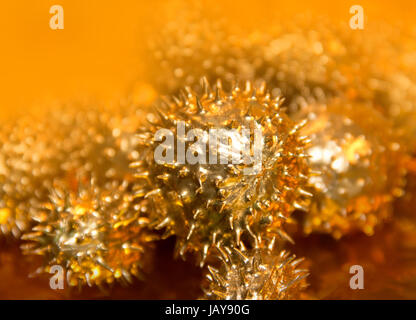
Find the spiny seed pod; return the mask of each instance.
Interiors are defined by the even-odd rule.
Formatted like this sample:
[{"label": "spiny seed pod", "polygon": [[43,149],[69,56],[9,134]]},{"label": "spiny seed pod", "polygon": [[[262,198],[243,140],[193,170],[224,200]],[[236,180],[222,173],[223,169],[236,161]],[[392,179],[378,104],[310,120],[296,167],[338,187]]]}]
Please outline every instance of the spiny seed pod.
[{"label": "spiny seed pod", "polygon": [[229,81],[236,79],[253,79],[253,67],[245,60],[239,39],[233,36],[224,20],[213,10],[203,9],[197,6],[189,6],[189,2],[184,2],[185,8],[179,9],[176,15],[165,20],[159,34],[153,37],[149,45],[151,55],[149,75],[160,92],[171,94],[177,94],[183,86],[198,87],[200,78],[206,76],[210,82],[220,78]]},{"label": "spiny seed pod", "polygon": [[267,25],[267,30],[251,31],[230,28],[220,19],[206,14],[205,10],[183,10],[174,18],[169,20],[162,29],[162,36],[152,39],[151,48],[154,62],[150,63],[152,78],[156,80],[156,85],[162,92],[175,93],[183,86],[197,87],[200,76],[205,76],[211,81],[221,78],[230,81],[235,79],[252,81],[256,83],[265,80],[277,95],[283,95],[290,110],[296,110],[312,102],[324,102],[327,96],[339,94],[335,91],[342,82],[342,86],[346,81],[337,69],[332,50],[339,49],[332,40],[338,40],[332,26],[326,25],[317,32],[309,31],[317,25],[315,20],[305,24],[303,16],[297,18],[296,22],[290,23],[281,18],[278,27]]},{"label": "spiny seed pod", "polygon": [[304,259],[298,259],[293,255],[291,256],[289,252],[283,251],[276,253],[271,248],[244,250],[240,250],[236,248],[222,248],[220,252],[221,265],[219,269],[208,266],[209,274],[207,274],[208,284],[204,289],[205,293],[204,299],[227,300],[286,300],[299,299],[303,290],[307,287],[306,278],[309,275],[307,270],[297,268]]},{"label": "spiny seed pod", "polygon": [[301,134],[308,135],[311,139],[311,143],[308,148],[309,162],[312,170],[319,171],[321,175],[311,176],[309,180],[314,194],[302,227],[307,234],[314,231],[330,233],[336,238],[353,231],[360,230],[371,236],[376,225],[390,216],[391,210],[391,203],[394,197],[401,195],[404,182],[405,168],[405,157],[402,151],[400,144],[396,142],[391,122],[386,119],[378,112],[369,106],[356,104],[352,105],[345,104],[342,100],[336,100],[326,106],[312,106],[297,116],[301,118],[308,117],[310,122],[301,130]]},{"label": "spiny seed pod", "polygon": [[92,181],[88,184],[80,184],[77,192],[72,192],[62,185],[58,186],[52,191],[49,202],[39,209],[37,215],[33,217],[37,223],[30,232],[22,236],[22,240],[29,240],[22,247],[24,253],[44,256],[45,265],[37,270],[38,273],[47,272],[55,264],[67,269],[69,286],[96,285],[100,286],[111,283],[116,280],[125,283],[132,281],[132,276],[141,277],[141,272],[149,261],[151,243],[153,236],[146,228],[148,224],[145,204],[135,201],[127,182],[120,184],[114,183],[110,190],[106,190]]},{"label": "spiny seed pod", "polygon": [[282,32],[265,39],[259,40],[260,43],[252,45],[259,46],[260,44],[261,51],[255,54],[259,56],[263,56],[262,63],[256,67],[256,78],[263,78],[268,83],[276,89],[275,94],[280,94],[286,97],[289,112],[293,112],[304,107],[310,103],[323,102],[329,97],[337,94],[334,83],[334,79],[337,75],[334,71],[334,61],[325,50],[323,46],[323,35],[318,33],[309,32],[295,29]]},{"label": "spiny seed pod", "polygon": [[134,150],[134,132],[140,122],[136,114],[130,114],[130,119],[122,112],[108,112],[96,110],[80,110],[75,115],[77,120],[74,127],[71,132],[72,138],[77,142],[77,148],[70,153],[65,165],[72,170],[75,168],[77,174],[87,176],[93,175],[97,180],[97,184],[102,186],[115,180],[119,181],[126,180],[131,181],[132,172],[129,168],[129,162],[138,158],[139,155]]},{"label": "spiny seed pod", "polygon": [[416,67],[416,60],[413,53],[416,48],[415,38],[404,27],[398,28],[381,22],[365,29],[362,34],[351,33],[348,27],[344,24],[334,27],[334,36],[328,47],[328,52],[334,62],[340,81],[333,81],[336,85],[336,91],[355,103],[364,103],[369,104],[380,111],[387,117],[393,120],[394,130],[398,132],[402,143],[413,151],[416,145],[415,135],[416,131],[415,121],[416,109],[416,79],[415,75]]},{"label": "spiny seed pod", "polygon": [[[308,104],[325,103],[333,97],[339,97],[358,104],[370,104],[385,116],[393,120],[394,130],[398,132],[402,143],[413,152],[416,147],[416,128],[415,124],[416,114],[416,59],[413,53],[416,49],[415,37],[409,34],[407,28],[398,28],[382,23],[366,27],[361,34],[351,32],[350,28],[344,23],[326,21],[322,18],[318,24],[315,17],[304,22],[297,21],[295,27],[270,42],[270,46],[265,46],[265,53],[264,66],[271,66],[270,71],[265,73],[263,77],[268,83],[274,86],[283,88],[282,93],[292,102],[290,90],[298,89],[297,98],[293,107],[306,108]],[[289,36],[294,42],[281,41]]]},{"label": "spiny seed pod", "polygon": [[71,136],[72,125],[63,125],[69,118],[55,114],[46,118],[30,115],[20,118],[13,123],[6,123],[1,129],[0,164],[0,204],[2,215],[0,223],[1,234],[12,234],[17,237],[30,225],[28,216],[32,213],[32,208],[37,206],[40,199],[46,199],[48,191],[56,177],[66,176],[61,165],[66,161],[68,155],[67,151],[73,150],[75,146]]},{"label": "spiny seed pod", "polygon": [[[144,160],[131,164],[136,170],[136,196],[148,199],[153,210],[153,224],[156,229],[166,228],[166,236],[177,235],[177,252],[183,256],[188,251],[201,252],[200,262],[202,266],[207,255],[215,245],[239,246],[241,240],[257,248],[263,240],[278,237],[289,238],[283,230],[282,225],[294,209],[302,207],[302,202],[309,194],[302,189],[310,175],[305,152],[306,138],[299,136],[298,132],[304,123],[296,124],[286,116],[281,107],[282,97],[272,98],[264,86],[255,89],[248,81],[244,90],[235,84],[230,92],[222,90],[222,83],[218,81],[214,90],[203,78],[199,94],[188,87],[179,98],[175,97],[158,106],[156,114],[149,114],[149,128],[138,134],[139,144]],[[161,143],[163,136],[167,136],[165,142]]]},{"label": "spiny seed pod", "polygon": [[216,15],[206,14],[205,8],[189,9],[185,4],[174,16],[162,21],[168,21],[162,29],[162,38],[154,37],[152,45],[153,61],[150,73],[162,92],[176,93],[179,88],[185,85],[195,87],[200,76],[206,76],[212,81],[218,77],[229,80],[234,79],[250,80],[254,82],[265,81],[274,89],[273,95],[284,95],[289,113],[294,113],[310,104],[323,103],[336,96],[359,103],[368,103],[395,120],[395,129],[399,131],[403,140],[413,153],[416,145],[414,121],[416,117],[416,80],[415,75],[416,60],[413,53],[416,47],[415,37],[405,28],[397,28],[384,24],[374,24],[359,33],[352,33],[348,25],[341,21],[335,21],[322,17],[300,14],[288,20],[278,14],[274,20],[280,24],[267,24],[267,29],[250,31],[227,28]]},{"label": "spiny seed pod", "polygon": [[[24,116],[13,122],[5,124],[0,131],[0,233],[13,235],[18,238],[22,231],[28,230],[30,226],[30,217],[34,210],[39,204],[48,199],[49,189],[53,187],[55,180],[65,179],[69,181],[76,180],[77,175],[89,176],[93,173],[97,178],[99,184],[103,186],[114,180],[131,180],[131,171],[128,166],[130,161],[137,159],[138,155],[134,150],[133,142],[134,130],[126,122],[122,114],[111,113],[92,108],[74,105],[70,105],[33,115]],[[131,124],[139,117],[133,114],[128,122]]]},{"label": "spiny seed pod", "polygon": [[250,56],[249,60],[255,69],[255,79],[263,79],[271,86],[275,88],[277,94],[285,96],[290,114],[294,113],[310,104],[323,103],[334,97],[341,97],[345,99],[360,101],[376,104],[389,92],[384,87],[382,93],[378,90],[392,71],[399,71],[397,66],[384,71],[383,64],[395,57],[392,42],[380,32],[367,29],[360,34],[351,33],[349,28],[344,22],[332,21],[322,17],[299,15],[266,31],[253,33],[257,36],[247,36],[246,41],[244,54]]}]

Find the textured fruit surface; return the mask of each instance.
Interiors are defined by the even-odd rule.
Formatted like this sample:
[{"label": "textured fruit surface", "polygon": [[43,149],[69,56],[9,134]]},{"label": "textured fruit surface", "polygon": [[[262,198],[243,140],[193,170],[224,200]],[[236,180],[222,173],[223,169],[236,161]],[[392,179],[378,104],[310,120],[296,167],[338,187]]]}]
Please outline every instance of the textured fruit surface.
[{"label": "textured fruit surface", "polygon": [[[223,90],[219,81],[213,89],[203,79],[199,93],[187,88],[179,98],[175,97],[158,106],[157,112],[148,116],[149,126],[138,135],[140,153],[144,155],[143,160],[133,163],[137,176],[136,195],[150,200],[156,229],[165,228],[167,235],[176,235],[178,239],[178,252],[183,256],[187,250],[201,252],[201,264],[212,247],[218,245],[238,246],[241,240],[256,248],[262,241],[278,236],[287,237],[282,226],[293,210],[302,206],[302,200],[309,195],[302,188],[306,183],[309,173],[305,153],[306,139],[297,133],[304,123],[297,124],[288,118],[280,107],[282,102],[280,97],[272,98],[264,86],[255,88],[249,81],[244,88],[234,85],[231,91]],[[155,151],[161,145],[156,134],[160,129],[171,130],[171,144],[165,152],[172,152],[172,161],[163,163],[155,160]],[[210,129],[227,130],[226,141],[217,140],[218,144],[207,143]],[[243,154],[248,144],[250,148],[250,156],[259,151],[260,157],[250,163],[241,158],[234,162],[234,156]],[[191,129],[199,130],[200,135],[195,143],[195,137],[186,138],[184,134]],[[187,151],[186,161],[180,160],[180,142]],[[244,128],[250,131],[249,137],[242,135]],[[178,130],[180,123],[184,123],[183,128]],[[228,161],[221,163],[221,156]],[[214,157],[215,161],[211,163],[210,157]],[[261,133],[256,138],[256,130]]]},{"label": "textured fruit surface", "polygon": [[302,134],[310,136],[311,141],[308,151],[311,169],[320,173],[311,177],[309,181],[313,189],[313,197],[304,221],[304,232],[309,233],[315,231],[327,232],[338,238],[349,232],[359,230],[371,235],[374,231],[375,226],[390,216],[392,211],[392,200],[403,193],[406,158],[400,145],[397,141],[393,131],[391,122],[386,119],[377,111],[365,105],[351,105],[338,101],[334,101],[329,105],[313,105],[298,116],[309,118],[308,124],[302,129]]},{"label": "textured fruit surface", "polygon": [[114,181],[131,180],[131,171],[129,167],[129,162],[139,157],[134,147],[134,134],[141,120],[141,114],[130,113],[128,118],[123,112],[109,112],[96,107],[69,104],[37,114],[29,114],[7,123],[0,129],[0,232],[4,234],[11,234],[17,237],[31,226],[30,217],[41,203],[48,200],[49,192],[54,186],[54,182],[58,180],[67,180],[68,186],[80,176],[86,177],[93,175],[99,185],[103,186]]},{"label": "textured fruit surface", "polygon": [[223,248],[220,255],[222,263],[219,269],[208,266],[209,272],[207,276],[209,283],[205,289],[205,298],[210,299],[243,300],[276,300],[299,299],[302,292],[307,286],[306,279],[308,275],[307,270],[298,268],[303,259],[296,259],[296,257],[285,251],[277,253],[270,249],[255,249],[247,251],[235,249]]},{"label": "textured fruit surface", "polygon": [[43,255],[46,264],[39,268],[37,272],[48,272],[55,264],[67,269],[69,286],[96,285],[104,285],[118,280],[122,282],[132,282],[132,276],[141,277],[141,271],[149,261],[150,255],[149,250],[153,236],[146,229],[148,222],[146,215],[146,206],[135,201],[131,193],[127,182],[107,190],[96,185],[94,181],[86,184],[81,182],[76,192],[68,192],[66,188],[59,186],[54,189],[48,202],[41,208],[33,218],[37,223],[29,233],[23,235],[22,239],[29,241],[21,247],[25,254]]},{"label": "textured fruit surface", "polygon": [[280,23],[263,26],[261,22],[255,27],[248,30],[231,25],[221,14],[195,6],[191,9],[179,10],[180,14],[166,17],[167,22],[161,31],[162,36],[155,36],[151,43],[152,63],[152,80],[161,91],[169,93],[177,93],[182,86],[196,87],[200,77],[205,76],[212,82],[219,78],[229,80],[249,80],[256,84],[265,80],[275,95],[281,95],[285,97],[289,113],[296,112],[310,104],[325,103],[334,96],[358,103],[370,104],[388,117],[394,118],[394,126],[411,152],[415,151],[416,115],[416,59],[414,54],[416,43],[413,31],[382,23],[372,23],[358,33],[352,31],[346,22],[333,21],[327,17],[307,14],[296,14],[288,20],[279,14],[274,18]]}]

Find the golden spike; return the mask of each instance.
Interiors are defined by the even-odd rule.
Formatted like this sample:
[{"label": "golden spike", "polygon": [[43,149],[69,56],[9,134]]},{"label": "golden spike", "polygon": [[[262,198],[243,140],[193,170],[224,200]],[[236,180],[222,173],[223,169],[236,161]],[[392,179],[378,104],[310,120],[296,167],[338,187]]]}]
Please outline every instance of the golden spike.
[{"label": "golden spike", "polygon": [[196,100],[197,112],[200,113],[204,110],[203,109],[200,99],[196,96],[195,98]]},{"label": "golden spike", "polygon": [[234,248],[234,250],[240,257],[243,261],[244,264],[247,264],[249,262],[249,258],[245,255],[244,255],[242,251],[237,248]]},{"label": "golden spike", "polygon": [[240,244],[241,235],[242,231],[240,227],[236,227],[238,228],[235,228],[236,241],[236,245],[239,246]]},{"label": "golden spike", "polygon": [[201,269],[204,265],[208,254],[209,246],[210,245],[206,244],[203,246],[201,262],[200,263],[200,264]]},{"label": "golden spike", "polygon": [[196,226],[195,227],[195,223],[192,223],[190,227],[189,231],[187,235],[186,240],[189,241],[192,235],[195,230]]},{"label": "golden spike", "polygon": [[202,77],[201,80],[200,79],[203,95],[204,99],[205,98],[209,97],[209,94],[211,91],[209,83],[206,77]]},{"label": "golden spike", "polygon": [[167,226],[171,223],[171,219],[170,217],[166,217],[166,218],[154,228],[157,230],[159,230]]}]

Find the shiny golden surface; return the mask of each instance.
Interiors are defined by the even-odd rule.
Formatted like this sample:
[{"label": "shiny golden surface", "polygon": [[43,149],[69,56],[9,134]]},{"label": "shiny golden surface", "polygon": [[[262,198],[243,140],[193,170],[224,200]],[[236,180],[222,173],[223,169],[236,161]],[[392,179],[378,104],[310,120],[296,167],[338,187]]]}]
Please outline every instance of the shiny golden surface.
[{"label": "shiny golden surface", "polygon": [[[304,238],[296,238],[296,245],[291,248],[297,255],[305,257],[309,263],[310,275],[308,279],[310,286],[307,291],[309,298],[316,299],[414,299],[416,295],[415,281],[416,277],[416,229],[414,208],[416,203],[416,176],[411,173],[406,189],[406,195],[396,201],[394,206],[395,216],[389,223],[378,226],[374,235],[370,236],[359,234],[347,235],[339,240],[333,240],[330,236],[314,235]],[[365,290],[351,290],[348,284],[351,277],[349,270],[350,266],[359,264],[363,267],[365,274]]]},{"label": "shiny golden surface", "polygon": [[117,281],[132,283],[132,276],[140,277],[143,267],[149,262],[151,242],[154,238],[146,229],[148,222],[145,211],[146,207],[134,201],[133,195],[129,191],[127,181],[106,191],[92,180],[87,186],[80,182],[77,192],[68,192],[66,188],[58,187],[53,190],[49,203],[39,210],[34,218],[37,224],[33,227],[32,232],[23,235],[22,239],[29,241],[23,245],[23,253],[28,254],[42,255],[45,259],[46,265],[40,268],[37,272],[48,272],[52,266],[57,265],[66,268],[68,285],[72,286],[95,285],[101,286]]},{"label": "shiny golden surface", "polygon": [[296,259],[296,257],[285,251],[275,252],[271,249],[238,250],[238,249],[223,248],[220,253],[220,257],[222,262],[219,269],[208,266],[209,272],[207,276],[208,282],[204,290],[206,299],[229,300],[278,300],[299,299],[303,290],[307,287],[306,278],[308,274],[307,270],[300,268],[302,259]]},{"label": "shiny golden surface", "polygon": [[369,104],[394,120],[395,128],[400,134],[407,147],[414,149],[416,145],[414,122],[416,118],[416,84],[415,31],[384,23],[376,22],[370,24],[358,32],[354,32],[345,21],[334,20],[329,17],[304,13],[295,14],[289,19],[276,13],[279,23],[270,23],[265,26],[260,22],[248,32],[244,29],[229,22],[223,12],[213,9],[207,10],[201,5],[179,7],[177,15],[167,15],[167,22],[160,34],[151,40],[150,79],[162,92],[177,93],[181,86],[187,85],[193,87],[197,86],[199,77],[206,76],[211,82],[219,78],[227,80],[248,80],[258,83],[265,80],[275,95],[284,95],[290,113],[295,112],[314,103],[326,103],[329,98],[337,97],[356,102]]},{"label": "shiny golden surface", "polygon": [[369,106],[357,104],[350,105],[341,101],[331,101],[328,105],[317,105],[308,107],[297,116],[301,118],[307,117],[309,121],[301,131],[303,135],[310,137],[310,144],[307,151],[311,168],[317,173],[309,178],[313,196],[303,222],[303,229],[308,234],[312,232],[320,232],[331,233],[336,239],[349,232],[362,231],[370,236],[374,233],[374,227],[391,216],[393,199],[403,194],[404,178],[406,171],[406,157],[402,147],[398,142],[391,122],[386,119],[377,111]]},{"label": "shiny golden surface", "polygon": [[[302,124],[296,124],[280,109],[281,97],[272,98],[264,86],[256,88],[249,81],[243,89],[236,85],[229,91],[222,89],[222,83],[217,83],[214,89],[207,82],[203,81],[199,93],[187,88],[180,98],[174,98],[158,107],[157,113],[149,115],[150,126],[138,134],[140,150],[148,153],[143,160],[132,164],[136,168],[137,186],[136,196],[148,198],[154,211],[154,224],[157,229],[166,229],[166,236],[174,234],[178,240],[178,251],[182,256],[188,251],[196,251],[201,255],[199,259],[201,264],[216,245],[238,246],[243,241],[257,247],[264,241],[277,236],[288,238],[282,227],[283,223],[294,209],[302,206],[302,200],[309,195],[302,188],[306,183],[309,173],[305,153],[306,139],[298,134]],[[172,163],[159,164],[154,161],[154,152],[160,143],[155,139],[155,134],[160,128],[172,130],[175,143],[181,138],[176,131],[178,121],[185,121],[187,130],[192,129],[233,129],[241,133],[244,127],[251,130],[250,143],[254,148],[258,148],[255,143],[263,145],[260,171],[253,174],[246,174],[244,170],[253,165],[227,163],[221,164],[179,162],[176,148]],[[233,150],[223,148],[217,150],[208,146],[205,154],[217,156],[221,149],[228,158]],[[262,134],[261,141],[255,142],[252,131],[257,125]],[[245,142],[236,138],[232,140],[239,150],[244,149]],[[187,141],[187,148],[195,146]],[[203,151],[195,149],[199,154]]]},{"label": "shiny golden surface", "polygon": [[30,214],[37,205],[48,198],[48,189],[52,187],[54,180],[70,174],[71,168],[64,169],[70,157],[83,146],[75,141],[74,136],[71,140],[71,132],[75,130],[80,131],[77,125],[80,121],[71,113],[66,115],[56,110],[43,119],[42,115],[27,115],[3,126],[1,132],[0,166],[1,170],[0,176],[1,182],[0,192],[1,196],[0,200],[2,209],[1,230],[3,234],[12,234],[16,237],[30,225]]},{"label": "shiny golden surface", "polygon": [[17,237],[31,226],[30,218],[36,208],[43,202],[48,200],[49,192],[53,187],[56,180],[66,179],[69,183],[78,176],[95,176],[103,186],[107,183],[114,180],[121,181],[129,178],[131,171],[128,166],[130,161],[138,156],[133,152],[132,139],[135,131],[141,119],[141,114],[129,113],[129,118],[123,117],[122,112],[112,113],[99,108],[76,104],[68,104],[37,114],[31,114],[23,116],[3,126],[0,135],[0,229],[2,234],[11,234]]},{"label": "shiny golden surface", "polygon": [[242,61],[237,60],[241,49],[233,43],[232,36],[227,32],[228,27],[222,19],[215,13],[215,9],[203,9],[198,2],[175,2],[178,6],[178,14],[174,16],[165,13],[167,20],[160,33],[150,40],[149,47],[151,55],[149,59],[149,80],[163,93],[177,93],[185,86],[197,87],[201,77],[207,77],[211,82],[218,79],[231,80],[242,75]]}]

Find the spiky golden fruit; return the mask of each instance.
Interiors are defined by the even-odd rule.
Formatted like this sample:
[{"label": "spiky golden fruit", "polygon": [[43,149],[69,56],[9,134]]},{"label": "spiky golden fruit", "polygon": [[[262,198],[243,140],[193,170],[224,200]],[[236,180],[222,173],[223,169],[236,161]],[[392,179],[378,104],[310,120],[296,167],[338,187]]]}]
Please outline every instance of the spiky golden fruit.
[{"label": "spiky golden fruit", "polygon": [[0,165],[0,205],[3,213],[0,223],[1,233],[19,236],[22,230],[28,229],[29,224],[28,217],[39,202],[39,199],[46,199],[48,191],[56,177],[61,177],[65,175],[62,165],[66,162],[69,152],[76,147],[71,136],[72,125],[64,126],[65,121],[73,122],[66,117],[56,115],[46,118],[36,115],[29,115],[22,117],[11,123],[7,123],[1,128]]},{"label": "spiky golden fruit", "polygon": [[[187,251],[201,252],[199,262],[203,264],[208,253],[216,245],[239,246],[241,241],[256,247],[263,241],[277,236],[288,237],[282,229],[282,225],[294,209],[302,206],[302,202],[307,195],[302,189],[310,175],[305,153],[306,139],[297,133],[304,123],[296,124],[286,116],[281,107],[282,97],[272,98],[264,86],[256,88],[248,81],[243,89],[235,84],[230,91],[223,90],[219,80],[213,90],[204,78],[199,93],[187,87],[179,99],[175,97],[158,106],[155,113],[148,115],[149,127],[138,134],[139,148],[144,160],[132,164],[136,169],[136,196],[148,199],[154,213],[152,222],[156,229],[166,229],[166,236],[177,235],[177,252],[183,257]],[[173,144],[166,147],[166,155],[172,156],[169,161],[159,161],[155,158],[159,148],[169,142]],[[225,130],[224,136],[210,136],[212,130]],[[161,132],[170,134],[162,144]],[[248,129],[249,135],[242,135]],[[252,157],[246,162],[246,156]]]},{"label": "spiky golden fruit", "polygon": [[170,93],[185,85],[195,87],[201,76],[207,76],[209,80],[214,80],[218,77],[229,80],[236,79],[256,82],[265,80],[274,91],[274,95],[284,95],[289,113],[296,112],[310,104],[323,103],[334,97],[340,97],[354,102],[370,104],[395,120],[395,127],[412,153],[416,148],[416,126],[414,125],[416,117],[416,80],[415,76],[416,62],[413,53],[416,47],[415,38],[410,30],[377,23],[368,26],[359,33],[354,33],[344,21],[332,20],[325,17],[300,14],[288,19],[278,13],[274,19],[280,24],[267,23],[262,28],[260,22],[255,30],[234,28],[218,20],[218,14],[207,13],[207,8],[188,8],[187,3],[163,21],[162,36],[153,38],[152,50],[153,54],[153,63],[149,63],[152,79],[156,79],[156,85],[163,91]]},{"label": "spiky golden fruit", "polygon": [[205,294],[204,299],[229,300],[288,300],[299,299],[302,292],[307,286],[306,278],[308,275],[308,270],[297,268],[304,259],[298,259],[293,255],[286,251],[275,252],[272,248],[259,248],[248,250],[240,250],[236,248],[230,248],[226,247],[219,249],[220,253],[221,265],[219,269],[208,266],[209,273],[207,275],[209,282],[204,288]]},{"label": "spiky golden fruit", "polygon": [[131,181],[132,172],[129,168],[129,162],[140,157],[135,151],[134,140],[134,132],[140,124],[140,120],[136,114],[130,114],[130,118],[122,112],[117,111],[109,112],[105,110],[101,110],[97,109],[81,110],[76,111],[73,116],[76,120],[71,131],[71,135],[76,144],[76,148],[69,155],[65,165],[79,175],[89,176],[93,175],[96,179],[98,184],[102,186],[115,180],[119,181],[126,180]]},{"label": "spiky golden fruit", "polygon": [[[396,40],[399,30],[394,30],[388,26],[370,26],[360,33],[352,33],[350,27],[342,21],[332,21],[326,17],[321,17],[301,14],[268,29],[256,32],[251,36],[247,36],[244,54],[250,62],[254,69],[255,78],[263,79],[279,93],[286,97],[290,112],[295,112],[311,104],[323,103],[334,97],[360,102],[364,101],[386,111],[393,107],[392,101],[398,102],[396,94],[407,95],[398,84],[397,80],[402,77],[406,68],[397,61],[397,57],[405,53],[406,49]],[[401,105],[394,103],[394,108]]]},{"label": "spiky golden fruit", "polygon": [[113,181],[131,180],[131,171],[128,166],[130,161],[137,159],[138,155],[135,151],[133,138],[140,115],[132,114],[128,119],[120,112],[109,112],[95,108],[76,105],[69,105],[53,109],[34,115],[30,114],[22,117],[13,122],[6,123],[0,131],[0,233],[13,235],[18,238],[21,233],[30,227],[30,217],[34,210],[39,204],[48,199],[49,190],[53,187],[54,181],[63,179],[74,180],[79,175],[87,176],[94,174],[101,186]]},{"label": "spiky golden fruit", "polygon": [[80,183],[77,192],[68,191],[66,185],[58,185],[51,194],[50,201],[44,204],[33,218],[37,223],[30,232],[23,235],[21,239],[29,241],[21,246],[24,253],[44,256],[45,265],[39,268],[37,272],[48,272],[52,266],[59,265],[67,270],[69,286],[96,285],[101,286],[115,281],[126,282],[132,282],[132,276],[140,277],[142,270],[149,261],[151,244],[154,237],[146,228],[148,224],[146,206],[139,202],[135,201],[128,183],[124,182],[119,184],[115,181],[109,190],[97,185],[92,179],[91,183]]},{"label": "spiky golden fruit", "polygon": [[380,77],[377,68],[368,63],[368,59],[376,54],[379,61],[382,55],[375,48],[379,43],[372,40],[370,48],[359,43],[361,36],[350,36],[350,27],[319,18],[318,27],[316,18],[300,15],[289,21],[279,18],[279,25],[267,25],[267,30],[241,30],[230,28],[220,19],[215,19],[201,9],[188,9],[169,19],[162,29],[162,36],[152,39],[151,50],[153,54],[153,63],[149,63],[150,71],[157,87],[164,92],[175,93],[185,85],[194,88],[198,85],[199,78],[205,76],[211,81],[221,78],[228,80],[249,80],[255,83],[266,81],[275,94],[284,96],[289,110],[295,112],[311,103],[324,102],[331,97],[338,96],[369,99],[374,99],[374,93],[370,86],[370,77]]},{"label": "spiky golden fruit", "polygon": [[211,81],[221,78],[228,80],[249,80],[255,83],[266,81],[276,95],[283,95],[290,109],[296,110],[310,103],[325,101],[327,97],[342,94],[340,88],[347,81],[336,68],[336,54],[345,52],[344,44],[339,41],[332,24],[327,23],[324,27],[316,29],[316,19],[311,21],[302,16],[288,22],[280,17],[278,25],[268,25],[266,30],[243,30],[231,27],[218,18],[218,14],[206,13],[207,10],[199,8],[185,8],[167,20],[161,30],[162,36],[154,37],[150,47],[153,58],[149,64],[152,77],[162,92],[175,93],[185,85],[195,88],[201,76],[205,76]]},{"label": "spiky golden fruit", "polygon": [[[331,21],[323,17],[318,18],[310,16],[295,19],[278,26],[274,30],[260,35],[258,41],[251,45],[261,48],[257,51],[250,50],[261,63],[255,66],[255,76],[265,79],[269,85],[278,88],[280,93],[286,97],[290,113],[306,107],[310,104],[325,103],[335,97],[347,100],[353,103],[363,103],[371,105],[389,118],[393,119],[394,128],[399,134],[400,141],[413,153],[416,148],[416,76],[416,60],[413,53],[416,48],[415,38],[404,28],[393,27],[383,23],[368,26],[360,33],[355,33],[342,21]],[[258,59],[261,55],[265,59]]]},{"label": "spiky golden fruit", "polygon": [[329,97],[339,94],[336,90],[336,82],[338,81],[333,59],[326,50],[325,35],[317,32],[308,32],[308,29],[286,26],[268,35],[263,35],[255,42],[250,45],[261,48],[257,51],[251,49],[255,57],[251,58],[255,61],[262,61],[255,68],[256,78],[262,78],[271,86],[275,88],[275,93],[283,95],[287,100],[288,111],[293,112],[302,108],[311,103],[324,102]]},{"label": "spiky golden fruit", "polygon": [[371,235],[376,225],[389,217],[392,209],[390,204],[395,197],[401,195],[404,182],[405,168],[405,158],[401,146],[397,142],[391,123],[372,107],[359,104],[348,105],[342,100],[334,100],[328,105],[319,105],[311,106],[299,114],[300,118],[308,117],[308,123],[300,132],[310,137],[311,143],[307,149],[311,169],[321,173],[310,177],[309,182],[313,189],[313,197],[303,223],[303,229],[307,234],[314,231],[330,233],[337,238],[347,233],[359,230]]},{"label": "spiky golden fruit", "polygon": [[152,38],[149,44],[150,59],[148,64],[150,79],[161,92],[169,94],[176,94],[185,86],[189,86],[195,89],[199,84],[200,78],[205,76],[210,81],[214,81],[219,78],[229,81],[236,79],[243,80],[253,79],[253,68],[249,62],[245,60],[242,47],[239,39],[233,36],[228,25],[215,8],[203,8],[197,3],[182,2],[176,9],[174,16],[167,14],[159,33]]}]

